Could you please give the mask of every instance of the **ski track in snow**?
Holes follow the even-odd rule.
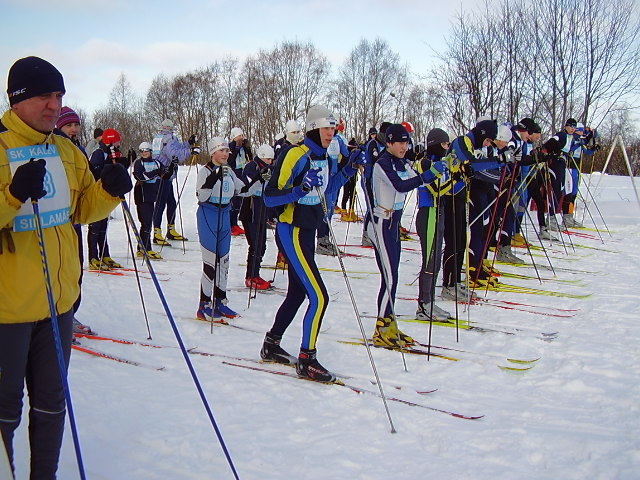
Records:
[[[564,260],[552,258],[553,266],[600,272],[590,275],[558,271],[557,279],[582,280],[582,285],[504,278],[507,283],[567,293],[592,295],[583,299],[489,291],[488,297],[550,307],[580,309],[574,318],[557,318],[483,306],[470,308],[470,320],[522,327],[528,331],[558,332],[557,338],[546,342],[528,335],[460,331],[457,344],[455,328],[433,326],[433,344],[515,358],[542,358],[526,373],[498,370],[495,359],[453,361],[406,354],[406,372],[400,353],[373,348],[373,355],[383,383],[408,386],[400,391],[386,385],[385,394],[437,408],[486,417],[475,421],[462,420],[431,411],[388,402],[397,434],[393,435],[380,398],[357,394],[340,387],[316,384],[223,365],[223,358],[189,355],[239,474],[242,479],[348,479],[429,478],[454,479],[636,479],[640,470],[640,393],[638,320],[640,315],[637,287],[640,282],[640,208],[619,198],[635,198],[628,178],[606,176],[594,196],[614,236],[601,232],[604,241],[572,236],[575,243],[622,252],[616,253],[578,248]],[[73,352],[69,378],[87,478],[101,480],[220,479],[233,477],[179,348],[156,348],[82,339],[83,345],[148,364],[165,366],[164,371],[154,371]],[[156,272],[169,274],[161,285],[187,348],[257,359],[264,334],[195,322],[201,266],[195,223],[194,174],[192,170],[181,204],[185,234],[190,240],[184,253],[180,241],[161,251],[166,260],[153,263]],[[151,280],[141,279],[153,339],[148,337],[134,276],[92,275],[84,275],[82,304],[77,317],[102,335],[178,347]],[[319,266],[338,270],[321,272],[332,296],[318,342],[318,359],[328,368],[354,377],[348,382],[376,391],[366,349],[336,342],[361,335],[337,259],[318,256]],[[246,261],[245,237],[232,238],[228,304],[242,315],[232,322],[262,333],[268,330],[283,296],[258,294],[247,309],[247,293],[242,290]],[[354,274],[350,281],[360,311],[374,312],[379,275]],[[419,257],[403,250],[398,297],[415,297]],[[130,268],[121,210],[108,227],[112,256]],[[25,479],[28,471],[27,408],[15,439],[17,478]],[[79,477],[68,421],[58,476],[64,480]],[[359,244],[362,225],[341,223],[335,215],[333,224],[339,243]],[[300,313],[285,335],[282,345],[294,355],[300,346]],[[374,259],[344,257],[346,269],[361,272],[376,272]],[[402,330],[427,343],[428,324],[400,323]],[[395,313],[413,316],[416,302],[397,300]],[[271,230],[264,265],[273,265],[276,253]],[[402,224],[415,230],[411,217],[416,199],[412,195]],[[497,265],[499,270],[535,275],[535,269]],[[287,288],[286,274],[275,272],[275,286]],[[374,318],[362,318],[367,336],[373,332]],[[348,252],[374,254],[356,247],[341,247]],[[271,280],[275,271],[263,268],[262,277]],[[454,303],[439,301],[439,305],[453,312]],[[422,396],[414,392],[435,388],[437,392]],[[180,186],[189,169],[180,167]],[[417,242],[403,242],[403,247],[420,248]],[[590,208],[599,227],[603,227],[594,208]],[[458,317],[468,318],[461,304]],[[544,265],[545,258],[536,256],[533,261]],[[553,277],[546,268],[541,275]]]

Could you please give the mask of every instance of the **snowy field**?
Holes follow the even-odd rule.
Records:
[[[194,170],[190,171],[181,205],[184,231],[190,241],[161,250],[165,260],[153,263],[162,289],[186,346],[221,356],[189,355],[235,466],[241,479],[468,479],[481,480],[564,479],[640,479],[640,337],[638,333],[640,316],[640,212],[629,177],[604,177],[594,197],[611,233],[583,229],[547,250],[556,275],[540,251],[532,251],[542,279],[503,277],[501,282],[544,290],[540,292],[487,292],[488,303],[466,310],[459,304],[458,318],[484,330],[433,326],[431,344],[464,351],[433,349],[434,353],[456,358],[460,361],[376,349],[372,352],[386,395],[432,408],[428,409],[388,400],[394,433],[381,398],[333,385],[324,385],[229,365],[224,362],[295,372],[292,368],[262,365],[223,356],[257,359],[262,340],[283,297],[281,293],[259,293],[248,308],[248,292],[244,285],[246,246],[244,237],[232,238],[228,303],[243,316],[231,321],[246,330],[195,322],[201,265],[195,222]],[[202,480],[234,478],[177,343],[148,272],[141,280],[152,340],[148,334],[135,277],[85,272],[82,304],[77,317],[100,334],[166,346],[157,348],[84,339],[81,345],[145,364],[134,366],[73,351],[69,379],[87,478],[94,480]],[[318,358],[327,368],[347,377],[346,383],[378,392],[366,348],[339,342],[362,336],[337,258],[320,256],[319,261],[331,298],[318,343]],[[346,251],[364,256],[343,258],[366,333],[372,335],[379,279],[372,250],[347,246]],[[410,318],[415,314],[420,253],[418,241],[404,242],[396,313]],[[118,210],[108,229],[112,256],[130,268],[122,210]],[[79,478],[71,431],[67,427],[58,477],[63,480]],[[27,479],[28,449],[25,415],[15,439],[18,480]],[[333,225],[340,243],[359,244],[362,224],[344,223],[335,215]],[[300,314],[283,339],[283,347],[296,355],[300,340]],[[429,338],[429,324],[400,322],[400,328],[425,344]],[[497,264],[500,271],[535,277],[535,268]],[[273,265],[277,256],[271,230],[264,265]],[[415,200],[412,195],[403,224],[416,230],[412,219]],[[483,418],[471,421],[433,410],[439,409]],[[589,209],[599,230],[605,229],[593,202]],[[287,288],[286,274],[276,273],[275,286]],[[454,302],[438,301],[438,305],[455,312]],[[271,280],[275,271],[263,268],[261,276]],[[180,167],[180,185],[187,175],[188,167]],[[539,360],[531,363],[513,363],[508,359]],[[531,262],[525,250],[517,253]],[[587,214],[586,226],[595,226]],[[577,216],[582,218],[582,201]]]

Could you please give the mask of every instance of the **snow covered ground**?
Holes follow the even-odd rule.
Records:
[[[343,387],[317,384],[228,365],[223,362],[257,365],[218,357],[189,355],[241,479],[347,479],[428,478],[451,479],[636,479],[640,477],[640,392],[639,355],[640,213],[629,178],[606,176],[594,196],[612,234],[587,230],[570,237],[576,249],[555,243],[548,252],[557,275],[541,266],[542,285],[535,279],[503,278],[503,282],[584,298],[489,291],[487,299],[525,303],[533,307],[500,303],[472,307],[468,315],[479,326],[508,332],[478,332],[434,325],[431,343],[474,353],[437,350],[461,361],[411,355],[374,348],[373,356],[387,396],[468,415],[485,415],[479,420],[460,419],[435,411],[391,401],[387,405],[397,433],[393,434],[382,400],[374,395],[359,395]],[[160,371],[73,352],[69,378],[87,478],[94,480],[193,479],[234,478],[199,396],[148,273],[141,281],[153,344],[169,347],[156,348],[82,339],[82,345],[164,369]],[[279,294],[259,294],[248,308],[248,291],[243,286],[246,245],[244,237],[233,238],[229,286],[230,306],[243,315],[232,322],[253,331],[195,322],[201,266],[195,224],[194,171],[190,172],[181,204],[185,233],[190,239],[184,252],[178,242],[162,251],[165,260],[154,263],[162,289],[185,344],[206,352],[257,359],[262,340],[283,297]],[[338,342],[361,336],[337,258],[319,256],[318,265],[336,270],[322,272],[331,297],[318,344],[319,360],[334,372],[351,376],[346,382],[377,392],[366,348]],[[118,276],[85,272],[82,305],[77,317],[104,335],[147,342],[148,333],[134,276]],[[343,258],[367,335],[373,332],[375,306],[379,281],[372,250],[349,246],[346,251],[366,256]],[[396,313],[410,317],[415,314],[415,299],[420,258],[418,242],[404,242]],[[108,230],[113,257],[129,266],[122,210],[118,211]],[[71,431],[67,428],[58,478],[79,478]],[[18,479],[27,479],[28,449],[25,417],[15,440]],[[360,242],[361,225],[340,222],[336,216],[332,225],[341,244]],[[300,319],[296,319],[283,340],[283,346],[295,355],[300,343]],[[401,323],[402,329],[424,343],[429,339],[429,324]],[[533,267],[497,266],[504,271],[535,276]],[[271,231],[264,264],[274,264],[276,252]],[[509,362],[506,358],[541,359],[529,365]],[[286,276],[278,271],[274,285],[286,288]],[[412,226],[413,196],[403,224]],[[589,207],[598,227],[603,226],[594,204]],[[497,366],[532,367],[529,371],[503,370]],[[538,265],[548,265],[542,255],[532,257]],[[263,277],[271,279],[274,270],[263,269]],[[453,311],[453,301],[437,303]],[[180,168],[180,185],[189,170]],[[535,314],[496,306],[539,311]],[[460,305],[459,318],[468,318]],[[416,392],[437,389],[424,396]]]

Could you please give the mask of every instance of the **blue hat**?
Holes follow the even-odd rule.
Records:
[[[409,142],[410,140],[409,134],[407,130],[403,125],[399,124],[392,124],[387,127],[386,132],[386,143],[403,142]]]
[[[66,92],[62,75],[52,64],[38,57],[30,56],[16,61],[9,70],[7,92],[11,106],[24,100],[37,96],[54,92]]]

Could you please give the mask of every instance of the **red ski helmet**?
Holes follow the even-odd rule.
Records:
[[[413,123],[407,122],[402,122],[402,124],[407,130],[409,134],[410,134],[414,132],[414,128],[412,124]]]
[[[107,128],[109,129],[105,129],[103,133],[102,140],[105,145],[112,145],[117,143],[121,141],[121,137],[120,133],[116,130],[111,128]]]

